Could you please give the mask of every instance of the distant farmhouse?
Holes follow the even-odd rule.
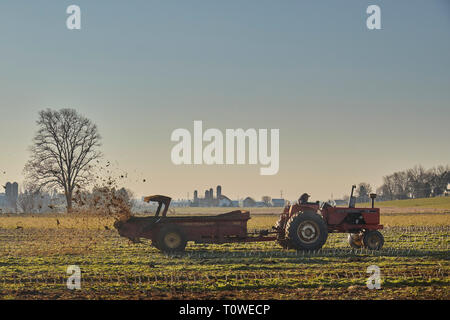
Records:
[[[248,197],[243,200],[243,207],[254,207],[256,206],[256,202],[253,198],[249,197]]]
[[[243,200],[243,207],[284,207],[286,203],[285,199],[272,199],[271,202],[257,201],[250,197],[248,197]]]
[[[19,186],[17,182],[8,182],[2,187],[5,189],[5,193],[0,193],[0,213],[34,213],[55,212],[59,212],[65,209],[66,203],[65,194],[57,193],[56,189],[53,193],[43,193],[39,192],[35,193],[23,193],[19,194]]]
[[[278,199],[272,199],[272,206],[275,207],[284,207],[286,203],[285,199],[280,198]]]
[[[228,197],[222,194],[222,188],[219,184],[216,188],[216,196],[214,196],[214,191],[211,187],[209,190],[205,190],[204,197],[200,197],[197,190],[194,191],[194,196],[193,200],[190,204],[191,207],[252,207],[284,207],[286,203],[285,199],[274,199],[267,201],[256,201],[251,197],[247,197],[241,202],[238,200],[232,200]]]
[[[231,207],[239,207],[239,201],[237,200],[232,200]]]
[[[446,190],[444,192],[444,196],[450,196],[450,182],[447,186]]]
[[[212,188],[205,190],[204,198],[199,198],[197,189],[194,192],[194,198],[191,203],[191,207],[231,207],[237,204],[236,202],[231,200],[226,196],[222,194],[222,188],[219,184],[216,188],[216,197],[214,197],[214,192]]]

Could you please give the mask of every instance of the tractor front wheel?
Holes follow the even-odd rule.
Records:
[[[380,250],[382,247],[384,243],[384,238],[382,234],[378,231],[374,230],[370,231],[366,231],[363,236],[363,243],[365,248],[372,250]]]
[[[178,226],[171,225],[163,227],[160,231],[159,230],[155,248],[156,247],[163,252],[170,253],[180,252],[184,251],[187,244],[187,241],[185,236]]]
[[[328,236],[328,231],[326,223],[321,216],[313,212],[304,212],[292,216],[288,221],[286,225],[286,236],[289,242],[290,247],[299,250],[311,251],[318,250],[325,244]]]
[[[348,241],[350,246],[355,249],[359,249],[363,247],[362,236],[361,234],[355,233],[350,233],[348,236]]]

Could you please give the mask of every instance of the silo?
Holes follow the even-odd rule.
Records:
[[[205,190],[205,199],[208,199],[209,197],[209,191],[207,190]]]
[[[197,202],[198,200],[198,191],[196,190],[194,190],[194,202]]]
[[[12,185],[12,193],[11,198],[12,196],[13,201],[17,201],[18,197],[18,183],[16,182],[15,181]]]
[[[209,196],[211,200],[214,198],[213,195],[213,188],[210,188],[209,192]]]
[[[220,185],[218,185],[216,189],[216,197],[219,199],[221,195],[221,191],[222,189]]]
[[[12,194],[12,186],[10,182],[7,182],[5,188],[5,193],[7,198],[10,199],[10,198]]]

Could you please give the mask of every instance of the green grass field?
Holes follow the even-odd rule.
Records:
[[[376,202],[376,206],[382,208],[386,207],[401,208],[418,208],[437,209],[441,209],[450,210],[450,197],[437,197],[433,198],[429,198],[411,199],[404,200],[384,201],[380,201]],[[364,205],[370,205],[369,203]]]
[[[106,217],[55,215],[31,216],[0,216],[0,299],[184,299],[406,299],[449,299],[450,221],[444,207],[437,212],[406,213],[403,206],[400,213],[391,212],[382,216],[382,223],[388,226],[383,230],[385,245],[381,251],[353,250],[347,245],[346,234],[331,234],[324,248],[318,252],[308,253],[284,250],[273,242],[210,245],[189,243],[185,254],[166,256],[146,242],[134,244],[119,236],[112,226],[112,220]],[[81,290],[67,290],[66,282],[69,276],[66,272],[69,265],[78,265],[82,273]],[[278,216],[259,212],[249,222],[249,229],[271,228]],[[372,265],[379,266],[381,273],[381,290],[369,290],[365,284],[369,276],[366,268]]]

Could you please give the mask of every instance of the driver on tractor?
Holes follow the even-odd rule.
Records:
[[[303,194],[302,194],[298,200],[298,203],[301,204],[307,204],[310,197],[310,195],[306,193],[305,193]]]

